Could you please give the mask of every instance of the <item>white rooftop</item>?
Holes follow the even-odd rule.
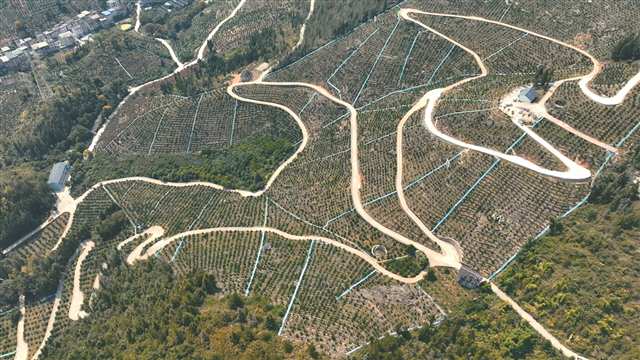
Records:
[[[45,41],[41,41],[43,42],[37,42],[39,43],[32,44],[31,48],[34,50],[38,50],[49,46],[49,44]]]

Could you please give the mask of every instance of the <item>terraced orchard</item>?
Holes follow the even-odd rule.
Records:
[[[640,68],[637,63],[616,62],[606,56],[640,15],[640,8],[631,1],[572,2],[454,1],[406,1],[393,6],[356,1],[336,4],[357,14],[369,4],[366,14],[339,24],[326,20],[336,37],[314,49],[306,49],[320,32],[305,28],[317,5],[315,0],[276,2],[243,0],[223,3],[196,2],[174,13],[164,13],[154,4],[142,18],[142,31],[116,37],[113,44],[96,44],[76,63],[65,66],[66,76],[82,76],[84,61],[101,65],[95,71],[102,77],[114,71],[105,55],[118,46],[127,49],[128,93],[103,122],[83,160],[78,156],[72,192],[78,195],[64,213],[8,252],[4,260],[13,281],[48,259],[58,259],[59,278],[47,283],[49,292],[20,300],[21,287],[5,299],[0,310],[0,358],[14,350],[18,359],[46,357],[48,344],[57,343],[66,330],[85,326],[96,312],[110,311],[101,295],[101,283],[109,285],[112,273],[158,261],[177,276],[186,277],[201,272],[212,275],[222,294],[265,298],[278,312],[278,322],[270,322],[270,329],[295,344],[309,344],[334,358],[361,352],[387,350],[385,336],[399,336],[407,342],[418,328],[422,338],[452,317],[457,327],[471,311],[475,316],[468,326],[497,324],[509,338],[484,329],[496,352],[517,358],[551,355],[581,358],[572,348],[572,330],[585,332],[579,320],[559,325],[538,303],[521,306],[492,282],[538,240],[586,202],[602,173],[635,155],[640,137]],[[31,92],[29,79],[12,78],[12,88],[0,93],[0,103],[19,104]],[[629,185],[626,206],[637,206],[637,173],[628,173],[618,181]],[[447,358],[484,357],[453,348],[433,350]],[[525,289],[516,289],[513,280],[508,291],[530,301],[538,301]],[[477,321],[488,307],[505,318]],[[172,53],[173,73],[166,71],[166,49]],[[15,111],[1,116],[2,126],[18,126],[9,120]],[[461,343],[468,344],[471,332],[460,331]],[[266,40],[274,42],[272,51],[265,51]],[[638,298],[637,289],[629,289],[629,298]],[[168,38],[162,45],[150,35]],[[137,59],[132,48],[146,51]],[[603,349],[586,353],[610,355]],[[637,227],[637,218],[624,226]],[[228,341],[240,341],[239,332]]]

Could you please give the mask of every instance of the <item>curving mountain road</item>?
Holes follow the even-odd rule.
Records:
[[[486,147],[467,143],[440,131],[433,122],[433,115],[434,109],[437,102],[443,94],[466,83],[483,78],[488,75],[488,71],[478,54],[458,42],[415,19],[410,17],[411,13],[441,16],[469,18],[461,16],[433,13],[412,9],[402,9],[399,13],[400,17],[416,24],[454,44],[473,56],[481,71],[480,75],[464,79],[446,87],[430,91],[420,99],[416,105],[420,108],[426,106],[424,121],[427,128],[430,132],[441,139],[454,145],[486,154],[502,159],[543,175],[571,181],[583,181],[591,178],[591,172],[587,169],[568,158],[545,140],[538,135],[530,128],[522,124],[516,117],[512,117],[513,123],[564,164],[567,170],[563,171],[552,170],[540,166],[526,159],[516,155],[511,155]]]
[[[479,79],[487,75],[488,71],[480,58],[476,53],[433,29],[410,17],[412,13],[461,18],[492,23],[528,33],[571,48],[589,57],[595,65],[590,75],[562,81],[579,80],[583,92],[593,100],[606,105],[614,105],[622,102],[634,86],[640,82],[640,74],[630,80],[618,94],[609,98],[595,94],[586,86],[600,72],[601,66],[597,60],[587,53],[575,47],[533,32],[510,25],[477,17],[432,13],[411,9],[403,9],[398,12],[400,17],[416,24],[458,46],[473,56],[482,70],[480,75],[465,79],[447,87],[430,91],[420,98],[398,123],[396,143],[397,157],[395,184],[402,209],[430,239],[437,243],[442,252],[434,251],[384,226],[365,211],[361,196],[362,179],[359,160],[357,111],[353,105],[338,98],[321,86],[302,82],[263,82],[266,71],[255,81],[230,85],[227,89],[229,95],[240,101],[275,107],[287,112],[296,122],[303,132],[303,139],[296,152],[278,167],[271,176],[263,189],[253,192],[235,189],[227,189],[217,184],[205,182],[179,183],[168,183],[144,177],[131,177],[104,181],[96,184],[74,201],[75,206],[70,209],[70,218],[61,237],[52,250],[58,247],[71,226],[77,205],[85,199],[88,194],[104,185],[133,180],[168,186],[184,187],[191,186],[205,186],[219,190],[232,192],[244,197],[255,197],[264,194],[280,174],[305,149],[310,136],[299,115],[286,106],[276,103],[245,98],[234,92],[237,87],[256,85],[292,87],[304,87],[315,91],[332,102],[345,108],[349,111],[350,137],[350,195],[356,211],[365,221],[382,233],[405,245],[412,245],[429,259],[430,266],[444,266],[459,269],[463,258],[455,246],[436,237],[407,205],[403,185],[403,132],[405,124],[412,115],[423,109],[425,125],[430,132],[448,142],[472,150],[495,156],[543,175],[571,181],[587,180],[591,175],[590,171],[569,159],[516,118],[512,118],[514,124],[561,161],[567,167],[566,171],[556,171],[541,167],[521,157],[505,154],[485,147],[466,143],[440,132],[433,122],[433,112],[437,102],[444,93],[465,83]],[[269,232],[291,240],[316,240],[339,248],[361,258],[384,275],[403,283],[413,284],[424,278],[426,271],[414,277],[403,277],[388,270],[369,254],[333,239],[314,235],[302,236],[289,234],[281,230],[268,227],[226,227],[192,230],[163,239],[164,229],[156,225],[142,233],[151,236],[133,250],[126,259],[129,264],[146,259],[178,239],[191,235],[218,232]],[[173,73],[131,89],[119,107],[133,94],[144,87],[172,76],[203,59],[206,46],[223,24],[235,16],[246,0],[241,0],[235,9],[213,29],[200,48],[195,59],[186,64],[180,63],[168,42],[159,39],[169,50],[178,67]],[[511,305],[518,314],[555,347],[568,356],[580,358],[564,346],[496,286],[491,284],[493,291],[503,300]],[[76,296],[79,289],[79,268],[91,249],[90,243],[85,245],[79,257],[74,278],[74,294],[69,316],[81,318],[82,294]],[[60,298],[60,286],[45,337],[34,358],[38,356],[52,330]],[[107,122],[95,137],[90,150],[94,148]],[[143,234],[138,234],[120,243],[119,248]],[[297,46],[301,43],[304,36],[304,25]],[[314,4],[312,0],[308,19],[313,11]],[[549,98],[547,93],[543,101]]]

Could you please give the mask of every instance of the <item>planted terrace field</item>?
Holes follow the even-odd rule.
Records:
[[[207,234],[187,236],[165,248],[163,254],[167,257],[178,274],[184,274],[196,270],[204,271],[215,276],[217,286],[226,293],[243,293],[251,273],[256,254],[259,248],[260,238],[260,233],[211,233]]]
[[[640,112],[640,91],[634,88],[624,103],[614,107],[598,104],[590,100],[580,91],[576,83],[564,83],[548,101],[548,111],[553,115],[562,119],[570,125],[584,131],[606,143],[614,145],[623,137],[630,132],[637,123]]]
[[[322,344],[323,351],[344,353],[374,337],[395,331],[399,328],[412,328],[434,320],[439,312],[431,300],[415,286],[396,283],[376,274],[367,264],[332,247],[322,244],[316,244],[312,251],[307,271],[301,283],[301,287],[283,330],[282,335],[295,340]]]
[[[47,73],[44,78],[51,83],[62,85],[72,83],[80,83],[90,80],[97,84],[112,84],[139,85],[168,73],[173,69],[174,65],[166,48],[156,41],[152,41],[134,32],[124,32],[114,28],[97,34],[94,41],[65,56],[63,62],[59,63],[53,59],[47,58]]]
[[[487,169],[487,176],[468,196],[442,225],[437,230],[437,234],[454,238],[461,244],[465,262],[485,276],[490,275],[530,239],[536,236],[546,225],[550,219],[560,216],[571,208],[587,194],[589,184],[575,184],[565,183],[535,175],[520,168],[500,162]],[[504,187],[506,183],[510,184],[506,192]]]
[[[137,154],[148,155],[162,153],[194,153],[209,149],[221,149],[257,136],[269,136],[288,140],[292,144],[301,139],[300,131],[288,114],[282,110],[267,106],[236,101],[221,88],[189,98],[169,95],[146,96],[136,96],[119,110],[107,127],[97,146],[98,151],[105,151],[112,154]]]
[[[14,321],[15,313],[19,310],[16,308],[1,312],[0,315],[0,355],[4,355],[9,356],[15,351],[16,345],[16,341],[17,321]]]
[[[270,81],[304,81],[320,85],[357,107],[358,138],[351,144],[352,124],[344,109],[309,89],[255,85],[237,88],[237,93],[246,98],[282,104],[298,114],[310,134],[305,149],[278,176],[262,197],[249,197],[199,184],[189,186],[163,185],[132,179],[106,184],[90,194],[78,208],[73,229],[96,221],[104,210],[114,207],[122,210],[132,225],[115,240],[96,247],[82,265],[81,288],[87,297],[83,309],[90,309],[91,285],[107,253],[120,239],[158,224],[165,230],[165,237],[187,231],[207,228],[269,226],[294,235],[322,235],[376,257],[386,269],[395,270],[408,259],[408,248],[373,227],[355,210],[351,192],[351,146],[357,146],[363,185],[359,190],[365,211],[384,226],[434,250],[439,250],[400,206],[395,181],[397,166],[403,166],[402,184],[409,207],[439,238],[459,244],[463,263],[486,277],[492,274],[529,241],[545,229],[550,219],[564,215],[588,194],[590,184],[565,182],[544,177],[501,160],[445,143],[425,130],[421,111],[407,121],[402,140],[403,164],[397,164],[397,127],[400,120],[417,99],[430,90],[480,73],[471,56],[454,45],[397,17],[393,10],[266,78]],[[311,342],[331,354],[343,354],[379,336],[433,322],[445,316],[439,304],[448,310],[455,308],[455,271],[444,269],[432,272],[433,279],[406,285],[384,277],[359,257],[317,240],[292,240],[269,233],[237,231],[190,235],[178,238],[155,255],[171,264],[178,274],[200,269],[213,274],[224,292],[256,293],[287,309],[279,332],[289,339]],[[467,141],[514,153],[553,169],[561,166],[511,122],[508,117],[495,109],[501,97],[515,86],[529,83],[539,63],[556,68],[555,79],[584,74],[590,65],[573,52],[522,33],[492,25],[425,16],[419,19],[479,52],[492,73],[488,78],[469,83],[445,95],[436,108],[437,124]],[[232,100],[222,89],[189,98],[159,95],[132,97],[107,129],[97,150],[117,154],[191,153],[218,146],[223,147],[261,133],[283,137],[298,145],[302,135],[291,117],[279,109]],[[593,171],[604,163],[605,152],[556,128],[545,119],[535,124],[535,129],[568,156],[586,162]],[[608,133],[606,141],[615,142],[633,134],[635,112],[625,115],[613,112],[637,107],[637,96],[618,108],[603,108],[610,112],[604,122],[619,117],[622,123]],[[559,89],[566,102],[549,101],[582,115],[590,106],[575,105],[582,94],[569,82]],[[508,14],[510,5],[491,1],[479,12],[501,17]],[[248,37],[235,26],[222,33],[219,49],[226,49],[222,41]],[[70,281],[67,275],[60,313],[68,314]],[[587,118],[573,126],[587,125],[605,132],[605,127]],[[121,249],[125,255],[148,238],[143,237]],[[68,319],[64,316],[57,329],[63,329]]]
[[[41,230],[27,239],[19,246],[7,254],[6,258],[1,261],[7,261],[14,262],[18,261],[23,262],[27,262],[30,258],[39,257],[46,257],[51,250],[58,241],[59,238],[62,234],[69,218],[69,213],[63,213]]]
[[[606,58],[615,43],[629,33],[635,31],[632,20],[638,15],[635,0],[607,0],[596,3],[592,2],[560,1],[549,3],[544,0],[537,0],[522,2],[495,0],[480,0],[463,2],[448,0],[431,1],[423,0],[414,0],[401,7],[416,8],[431,12],[483,17],[492,20],[499,21],[537,31],[543,34],[584,48],[598,58]]]
[[[25,341],[27,342],[29,350],[29,359],[33,356],[37,350],[45,334],[48,321],[51,312],[53,308],[54,295],[52,293],[52,296],[46,297],[26,306],[25,331]]]
[[[636,62],[629,63],[625,62],[612,62],[610,63],[605,63],[601,73],[591,82],[590,86],[599,93],[608,96],[613,96],[621,89],[628,80],[640,71],[640,63]]]

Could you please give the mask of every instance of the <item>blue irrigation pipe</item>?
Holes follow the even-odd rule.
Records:
[[[2,312],[0,312],[0,316],[5,316],[7,314],[14,312],[17,308],[14,307]]]
[[[307,269],[310,259],[312,255],[315,244],[315,240],[311,240],[311,241],[304,264],[292,296],[291,298],[285,314],[283,318],[281,326],[278,332],[278,336],[280,336],[286,324],[286,322],[293,306],[296,297]]]
[[[515,260],[522,250],[522,248],[520,248],[503,264],[493,273],[489,276],[489,280],[493,280],[511,264]],[[587,202],[589,197],[591,193],[589,193],[576,204],[560,216],[560,218],[565,218]],[[593,178],[595,180],[599,175],[604,168],[614,156],[614,154],[609,152],[606,157],[603,163],[596,172]],[[531,241],[535,241],[547,234],[550,228],[548,225],[543,230],[538,233]]]
[[[305,104],[300,110],[299,113],[301,114],[311,103],[314,99],[317,94],[315,91],[309,98],[309,99]]]
[[[474,183],[463,195],[447,212],[438,222],[432,229],[431,231],[434,232],[440,227],[457,208],[475,189],[482,181],[485,178],[495,169],[500,162],[497,158],[491,165]]]
[[[255,276],[260,259],[263,247],[264,247],[264,241],[266,236],[266,232],[262,230],[261,237],[259,247],[257,253],[256,259],[249,279],[245,291],[245,296],[248,296],[253,280]],[[268,198],[265,197],[264,218],[263,223],[263,227],[266,227],[267,223],[268,211]]]
[[[172,257],[170,260],[170,263],[173,263],[175,260],[180,251],[184,244],[185,240],[181,240]]]
[[[397,87],[399,87],[402,81],[403,75],[410,56],[412,52],[416,42],[418,38],[422,31],[418,31],[415,36],[407,54],[404,61],[399,78],[397,83]]]
[[[378,272],[374,270],[373,270],[358,281],[353,284],[339,295],[335,297],[337,301],[338,300],[346,295],[350,292],[355,288],[363,283],[367,280],[372,276]]]
[[[330,81],[339,71],[360,49],[363,45],[367,43],[370,38],[379,31],[379,29],[375,29],[372,33],[365,38],[352,52],[337,66],[332,73],[327,79],[328,84]]]
[[[233,143],[233,139],[235,127],[236,118],[238,105],[238,101],[236,98],[235,102],[234,111],[233,113],[232,124],[229,141],[229,145],[232,145]]]
[[[640,122],[634,126],[617,144],[616,142],[616,147],[619,147],[623,145],[626,141],[630,137],[640,128]]]
[[[442,67],[453,51],[455,49],[456,45],[454,44],[446,55],[438,65],[432,74],[430,78],[427,82],[427,84],[430,84],[433,80],[439,71],[441,67]]]
[[[385,42],[368,73],[358,92],[352,102],[355,107],[355,105],[366,85],[372,73],[376,67],[389,42],[391,38],[394,34],[400,22],[400,18],[397,18],[396,24],[390,33]]]
[[[458,158],[464,153],[461,151],[452,157],[448,159],[442,164],[428,172],[422,176],[411,182],[404,187],[404,191],[414,186],[422,181],[426,178],[432,175],[432,174],[445,167],[449,167],[452,161],[454,161]]]

